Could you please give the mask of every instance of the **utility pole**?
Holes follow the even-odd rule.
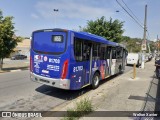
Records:
[[[157,34],[157,52],[159,55],[159,39]]]
[[[146,25],[147,21],[147,5],[145,5],[145,13],[144,26],[144,32],[142,44],[141,48],[142,52],[142,63],[141,68],[144,69],[145,67],[145,53],[147,49],[146,42],[146,35],[147,29]]]
[[[149,52],[150,53],[151,53],[150,46],[150,44],[147,40],[147,44]]]
[[[54,22],[55,25],[54,25],[56,29],[56,13],[58,13],[59,10],[57,9],[53,9],[53,10],[55,13],[55,24]]]

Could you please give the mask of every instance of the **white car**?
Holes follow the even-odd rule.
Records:
[[[135,62],[136,66],[140,67],[139,66],[141,65],[142,61],[142,57],[140,53],[128,53],[127,59],[126,62],[127,65],[134,65]]]

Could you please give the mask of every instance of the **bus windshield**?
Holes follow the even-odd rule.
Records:
[[[49,53],[63,53],[65,51],[66,45],[66,33],[64,32],[52,32],[54,31],[46,32],[44,31],[41,31],[33,33],[32,39],[33,37],[33,43],[32,41],[33,45],[32,46],[35,51]]]

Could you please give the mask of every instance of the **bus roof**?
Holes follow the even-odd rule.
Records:
[[[97,35],[92,34],[87,32],[79,32],[71,30],[56,28],[52,29],[45,29],[34,31],[35,32],[41,32],[45,31],[43,32],[52,31],[62,31],[67,32],[65,31],[72,32],[81,38],[82,37],[88,40],[94,41],[95,42],[99,42],[110,45],[111,46],[119,46],[125,48],[125,46],[121,44],[114,42],[108,40],[104,38]]]
[[[75,33],[75,34],[79,34],[81,36],[87,36],[88,40],[94,41],[95,42],[99,42],[113,46],[119,46],[119,44],[114,42],[112,42],[104,38],[97,35],[91,34],[92,33],[83,32],[79,32],[71,31]]]

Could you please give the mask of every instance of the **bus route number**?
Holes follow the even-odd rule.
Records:
[[[49,62],[52,63],[58,63],[59,64],[60,63],[60,59],[53,59],[49,58]]]
[[[83,71],[81,70],[83,70],[83,66],[76,66],[78,67],[73,67],[73,72]]]

